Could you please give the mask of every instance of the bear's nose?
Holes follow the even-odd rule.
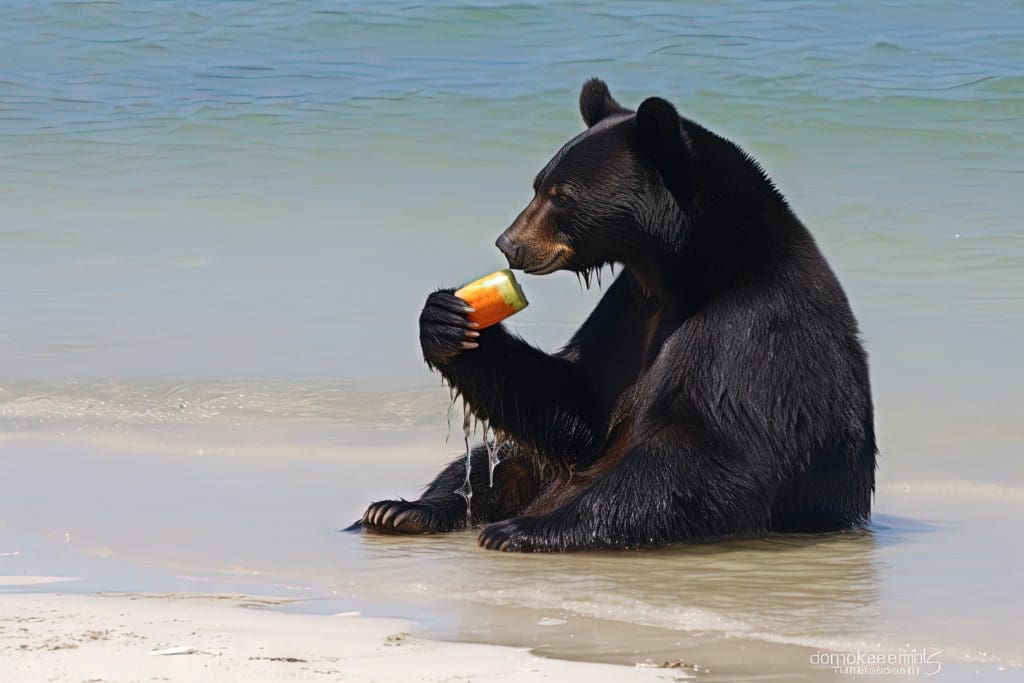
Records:
[[[517,259],[520,248],[506,233],[502,233],[497,239],[495,243],[497,247],[507,258],[510,267],[515,268],[519,265]]]

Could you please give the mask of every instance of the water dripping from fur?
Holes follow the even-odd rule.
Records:
[[[466,474],[464,482],[455,492],[462,496],[466,502],[466,527],[472,526],[472,517],[471,502],[473,493],[472,491],[471,474],[472,458],[470,444],[469,440],[472,432],[471,418],[472,414],[464,398],[462,403],[463,411],[463,431],[464,435]]]
[[[491,426],[488,421],[480,419],[474,414],[463,396],[455,388],[450,388],[451,401],[447,413],[449,432],[450,433],[454,409],[461,397],[463,435],[465,452],[466,476],[461,486],[455,491],[466,500],[466,521],[467,527],[472,525],[472,499],[473,493],[471,477],[472,461],[472,449],[470,445],[470,439],[479,429],[482,433],[483,443],[488,456],[489,486],[494,487],[494,471],[501,461],[502,450],[511,442],[510,438]]]

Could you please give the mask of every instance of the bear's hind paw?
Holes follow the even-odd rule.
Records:
[[[543,552],[553,550],[544,543],[535,538],[533,533],[528,530],[529,522],[537,518],[523,517],[518,517],[491,524],[485,527],[478,536],[478,546],[485,549],[512,552]]]
[[[451,520],[446,519],[442,512],[430,505],[402,500],[391,500],[372,503],[364,514],[361,520],[361,527],[368,531],[381,533],[420,534],[441,533],[453,530],[455,526]]]

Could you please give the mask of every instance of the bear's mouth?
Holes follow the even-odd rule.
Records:
[[[523,268],[524,272],[533,275],[545,275],[556,271],[562,268],[571,258],[573,254],[572,249],[566,245],[559,245],[549,259],[541,265]]]

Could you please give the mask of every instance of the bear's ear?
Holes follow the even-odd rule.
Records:
[[[686,197],[690,194],[690,159],[689,146],[682,128],[681,119],[672,104],[662,98],[652,97],[642,102],[636,113],[636,122],[638,141],[641,150],[653,160],[666,186],[681,206],[685,206]]]
[[[588,128],[610,115],[620,113],[630,113],[628,109],[623,108],[611,95],[605,82],[596,78],[591,78],[583,84],[579,99],[580,111],[583,119]]]

